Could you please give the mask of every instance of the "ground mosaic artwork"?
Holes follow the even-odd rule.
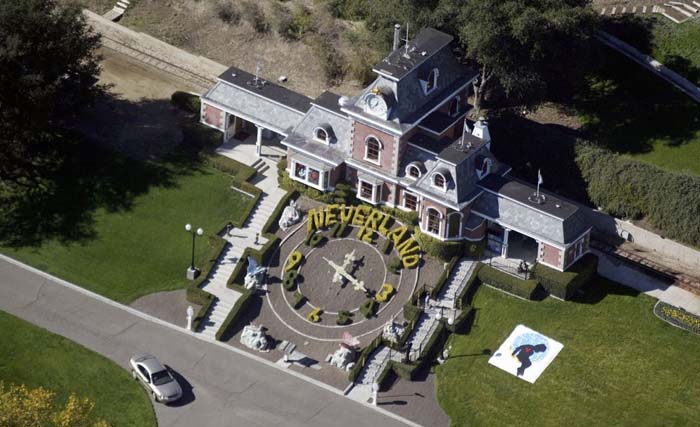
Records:
[[[563,347],[561,343],[543,335],[523,325],[518,325],[489,360],[488,363],[533,384],[556,357]]]

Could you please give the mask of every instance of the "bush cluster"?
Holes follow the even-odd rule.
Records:
[[[576,151],[576,161],[587,184],[590,199],[605,211],[617,216],[631,218],[644,218],[652,225],[662,230],[667,237],[683,242],[696,247],[700,247],[700,177],[692,175],[666,171],[652,165],[613,153],[608,150],[588,144],[578,144]]]
[[[318,190],[305,185],[290,178],[286,170],[286,160],[282,160],[277,164],[278,170],[278,180],[280,187],[288,191],[294,191],[301,195],[305,196],[311,199],[324,203],[334,203],[339,204],[354,205],[359,204],[357,200],[350,184],[342,182],[336,183],[334,190],[324,193]]]
[[[478,277],[481,282],[498,288],[515,295],[528,299],[533,299],[542,293],[543,290],[538,280],[523,280],[495,269],[487,265],[483,265],[479,270]]]
[[[199,115],[201,107],[201,101],[198,95],[191,94],[187,92],[179,91],[175,91],[171,96],[171,103],[177,107],[186,111]]]
[[[402,269],[402,263],[401,259],[397,257],[392,257],[387,267],[393,274],[399,274],[401,269]]]
[[[567,271],[561,272],[548,267],[542,264],[536,264],[533,271],[534,276],[548,293],[561,299],[568,300],[574,295],[576,291],[590,281],[595,275],[597,271],[598,258],[595,254],[589,253],[580,259],[572,266]]]
[[[336,324],[339,325],[347,325],[351,323],[352,323],[351,313],[349,311],[343,310],[338,313],[336,320]]]
[[[293,308],[295,309],[299,309],[303,306],[307,299],[301,292],[297,291],[294,294]]]
[[[218,17],[221,21],[225,23],[234,25],[239,23],[240,19],[240,13],[236,7],[231,0],[221,0],[216,6],[216,12]]]
[[[269,26],[266,20],[264,12],[257,2],[250,1],[241,2],[241,15],[244,20],[249,23],[254,30],[258,33],[267,33],[269,30]]]
[[[369,318],[373,316],[375,314],[379,304],[373,299],[369,298],[360,306],[359,310],[363,315],[365,318]]]
[[[320,35],[317,35],[308,39],[309,45],[319,61],[324,75],[326,85],[336,85],[342,83],[346,73],[346,65],[344,56],[337,50],[330,40]]]
[[[298,272],[295,270],[291,270],[286,273],[283,280],[283,285],[286,290],[291,292],[295,290],[297,286],[297,280],[299,276]]]
[[[441,241],[421,232],[419,227],[414,227],[414,236],[420,245],[422,250],[426,253],[443,261],[448,261],[455,257],[461,256],[463,252],[463,242],[445,242]]]

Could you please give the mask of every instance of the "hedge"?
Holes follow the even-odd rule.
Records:
[[[387,266],[388,270],[392,272],[394,274],[399,274],[401,269],[403,268],[403,265],[401,259],[397,257],[393,257],[390,261]]]
[[[454,257],[458,257],[462,255],[464,249],[463,246],[463,242],[445,242],[441,241],[421,232],[419,227],[414,227],[414,236],[423,251],[428,254],[443,261],[449,261]]]
[[[696,334],[700,334],[700,316],[698,316],[688,312],[682,308],[676,307],[660,301],[654,306],[653,311],[657,316],[666,321],[685,330]]]
[[[371,341],[360,353],[355,364],[349,373],[349,381],[354,382],[357,378],[357,377],[366,364],[369,357],[382,343],[382,335],[381,333]]]
[[[171,103],[177,107],[195,114],[199,115],[201,110],[201,101],[198,95],[191,94],[187,92],[179,91],[175,91],[171,96]]]
[[[542,288],[538,280],[534,279],[526,280],[517,278],[508,274],[495,269],[487,265],[482,265],[478,273],[479,280],[484,283],[498,288],[515,295],[528,299],[533,299],[538,293],[542,292]]]
[[[432,299],[437,297],[447,281],[459,258],[453,257],[447,264],[436,281],[433,287],[430,292]]]
[[[343,310],[338,313],[336,320],[336,324],[339,325],[347,325],[351,323],[352,323],[351,313],[349,311]]]
[[[295,310],[300,308],[303,306],[307,299],[303,294],[298,291],[294,293],[294,296],[293,307]]]
[[[217,154],[207,154],[202,157],[204,163],[209,166],[233,177],[234,179],[242,181],[248,181],[256,175],[257,171],[252,167],[225,156]]]
[[[415,304],[410,301],[407,301],[403,308],[403,315],[405,319],[409,321],[416,321],[422,312]]]
[[[296,290],[297,286],[297,280],[299,276],[298,272],[295,270],[291,270],[286,273],[283,280],[283,286],[287,291],[291,292]]]
[[[367,299],[360,307],[359,310],[363,315],[365,318],[369,318],[375,314],[378,305],[379,305],[375,300],[370,298],[371,299]]]
[[[442,345],[445,337],[446,328],[444,322],[439,322],[435,330],[429,339],[426,345],[422,348],[419,356],[420,364],[426,363],[438,352]]]
[[[278,171],[278,180],[280,187],[288,191],[294,191],[311,199],[325,203],[333,203],[350,205],[354,205],[358,203],[354,191],[350,191],[351,187],[348,183],[337,182],[333,191],[323,192],[296,181],[290,178],[286,170],[286,160],[282,160],[277,163]]]
[[[576,146],[576,162],[587,185],[588,194],[592,202],[607,212],[617,216],[631,218],[643,218],[653,226],[662,230],[665,236],[700,248],[700,176],[667,171],[647,163],[616,154],[606,149],[589,144],[583,143]]]
[[[235,322],[244,310],[254,295],[254,291],[234,285],[237,291],[241,292],[241,296],[237,300],[232,309],[223,322],[219,329],[215,334],[216,340],[221,341],[227,331]]]
[[[465,306],[460,313],[454,320],[452,325],[446,324],[447,330],[452,333],[465,334],[469,332],[473,323],[476,312],[474,308],[470,306]]]
[[[391,253],[391,251],[393,247],[393,241],[390,239],[385,238],[381,250],[382,253],[387,254]]]
[[[553,269],[539,263],[535,265],[533,272],[534,276],[548,293],[561,299],[568,300],[574,295],[576,291],[591,280],[597,272],[598,258],[595,254],[590,253],[585,255],[566,271],[562,272]]]

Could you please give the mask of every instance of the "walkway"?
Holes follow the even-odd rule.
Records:
[[[332,388],[287,369],[281,369],[274,364],[256,356],[188,332],[181,328],[159,320],[28,267],[0,255],[0,309],[74,341],[112,360],[126,369],[129,357],[140,352],[151,352],[172,368],[181,379],[185,392],[184,401],[174,405],[154,405],[159,427],[220,427],[235,425],[258,426],[282,425],[289,426],[336,426],[359,427],[404,425],[393,415],[379,408],[371,408],[351,401]]]
[[[667,68],[662,64],[651,57],[644,54],[632,46],[606,32],[601,31],[596,35],[600,41],[631,59],[644,67],[648,70],[670,83],[695,101],[700,103],[700,88],[677,73]]]
[[[673,285],[667,285],[658,280],[627,265],[623,262],[611,256],[596,250],[592,251],[599,257],[598,271],[602,276],[637,290],[674,306],[680,307],[691,313],[700,316],[700,296]]]
[[[214,295],[217,299],[201,323],[199,332],[210,338],[215,338],[216,333],[240,296],[240,293],[226,286],[229,279],[246,247],[251,247],[259,250],[267,241],[262,235],[262,229],[285,194],[285,190],[278,187],[276,161],[264,156],[259,159],[255,154],[255,146],[248,144],[238,144],[234,141],[217,150],[218,153],[254,167],[259,172],[253,182],[263,193],[242,228],[234,228],[227,234],[223,236],[228,243],[224,252],[213,269],[207,281],[202,285],[202,289]]]

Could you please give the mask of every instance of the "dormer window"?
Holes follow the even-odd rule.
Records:
[[[428,95],[434,91],[437,88],[438,84],[439,71],[436,67],[430,70],[427,76],[420,78],[421,85],[423,89],[424,95]]]
[[[444,190],[446,185],[446,181],[444,176],[440,173],[436,173],[433,177],[433,184],[434,186]]]
[[[476,172],[477,172],[478,179],[481,179],[488,175],[491,172],[492,162],[490,158],[487,157],[482,159],[480,165],[477,164],[477,168]]]
[[[322,127],[318,127],[314,129],[314,140],[325,144],[329,144],[330,142],[330,136],[328,130],[327,130]]]
[[[449,114],[451,117],[455,117],[459,115],[460,111],[460,104],[461,98],[457,95],[451,102],[449,110]]]
[[[421,163],[417,161],[414,161],[407,165],[405,171],[406,176],[413,179],[419,179],[422,175]]]

